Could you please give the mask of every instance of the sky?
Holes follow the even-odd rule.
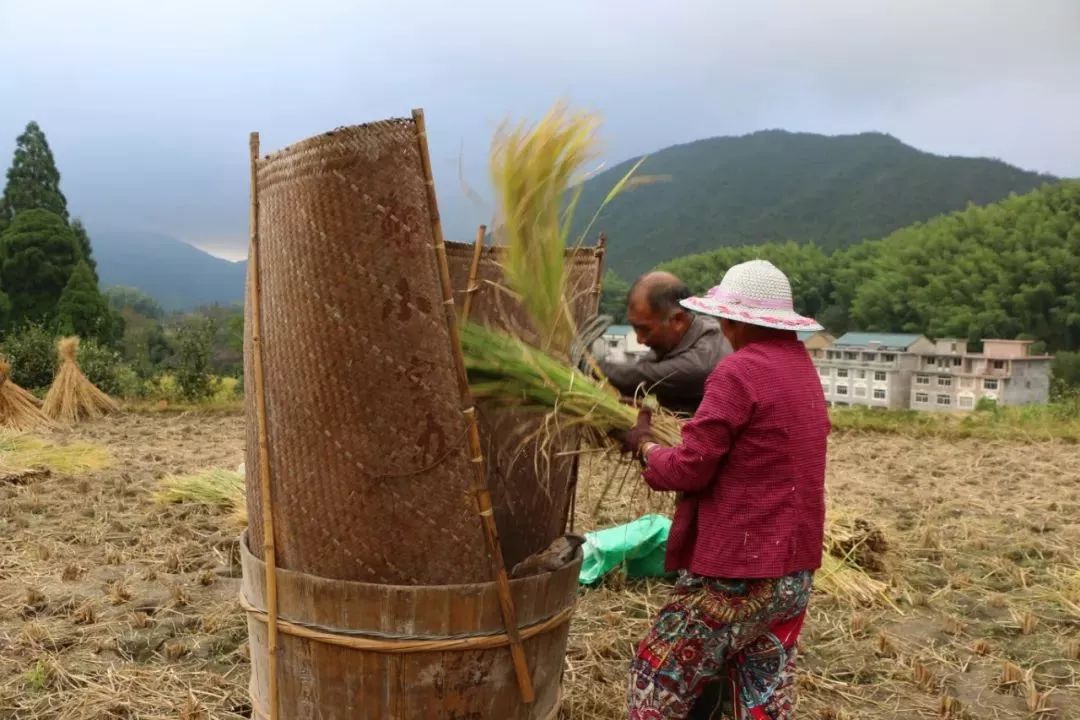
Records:
[[[613,163],[677,143],[773,128],[834,134],[879,130],[934,153],[995,157],[1027,169],[1076,178],[1080,171],[1080,0],[665,0],[547,0],[540,2],[263,0],[188,0],[182,3],[100,0],[0,0],[0,166],[7,167],[15,138],[31,119],[43,126],[56,157],[70,209],[94,231],[143,231],[169,235],[233,260],[246,253],[248,210],[248,132],[258,130],[266,153],[331,128],[425,110],[439,199],[448,238],[466,239],[495,213],[491,204],[473,198],[463,185],[486,197],[486,159],[492,134],[504,119],[535,120],[559,98],[601,115],[604,159]]]

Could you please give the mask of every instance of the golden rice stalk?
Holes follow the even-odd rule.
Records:
[[[19,431],[31,430],[42,427],[51,427],[55,423],[39,409],[37,400],[33,395],[10,380],[10,364],[0,359],[0,426]]]
[[[224,469],[211,469],[196,474],[168,476],[162,479],[155,497],[160,503],[192,503],[228,511],[239,526],[247,525],[245,482],[244,476],[240,473]]]
[[[510,335],[472,323],[468,323],[462,328],[461,342],[471,389],[475,398],[490,401],[502,405],[534,410],[552,419],[544,427],[552,433],[571,428],[583,430],[587,440],[601,446],[609,442],[606,437],[610,431],[631,429],[638,418],[638,409],[621,402],[596,381],[556,358]],[[677,418],[656,409],[653,416],[653,432],[658,442],[671,446],[679,444],[681,434]]]
[[[119,409],[117,403],[91,383],[79,368],[76,362],[79,340],[76,336],[60,339],[57,346],[60,362],[60,368],[46,396],[42,410],[48,417],[66,424],[74,423],[80,420],[96,418]]]
[[[7,472],[35,468],[46,468],[62,474],[71,474],[101,469],[111,464],[112,458],[107,449],[92,443],[80,442],[61,445],[47,442],[38,437],[16,432],[0,431],[0,470]]]
[[[825,552],[822,558],[822,565],[813,578],[816,589],[837,600],[854,605],[875,605],[881,603],[890,603],[887,584],[872,577],[861,569]]]

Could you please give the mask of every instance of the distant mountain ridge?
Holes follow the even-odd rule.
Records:
[[[159,234],[124,231],[92,232],[92,247],[102,288],[118,285],[135,287],[151,295],[167,310],[187,310],[214,303],[230,304],[243,302],[246,262],[232,262],[218,258],[172,237]]]
[[[814,242],[828,251],[886,235],[902,227],[974,204],[982,205],[1027,192],[1057,178],[1017,168],[995,159],[938,156],[923,152],[883,133],[831,136],[770,130],[737,137],[717,137],[665,148],[650,155],[638,173],[663,179],[634,189],[611,202],[594,227],[608,234],[608,266],[629,279],[665,260],[724,247],[778,241]],[[636,158],[613,167],[586,182],[576,217],[581,224],[591,219],[604,196],[631,167]]]

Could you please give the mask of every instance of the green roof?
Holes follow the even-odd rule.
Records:
[[[907,350],[925,336],[918,334],[886,333],[856,332],[848,332],[835,341],[832,347],[867,347],[873,344],[882,349],[901,351]]]

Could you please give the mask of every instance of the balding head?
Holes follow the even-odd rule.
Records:
[[[628,293],[628,304],[632,304],[637,300],[646,302],[652,312],[668,317],[675,312],[681,310],[680,300],[690,297],[691,293],[684,283],[676,276],[670,272],[654,271],[640,276],[633,284]]]
[[[637,334],[638,341],[652,349],[661,357],[676,347],[691,324],[692,318],[678,302],[692,295],[681,279],[670,273],[657,271],[648,273],[638,278],[631,287],[627,297],[628,317]]]

